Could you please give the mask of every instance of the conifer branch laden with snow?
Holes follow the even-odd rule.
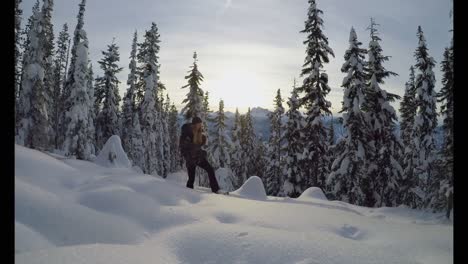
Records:
[[[68,26],[65,22],[57,40],[57,44],[56,57],[54,63],[53,95],[52,99],[53,104],[53,113],[51,114],[52,124],[55,133],[54,136],[54,144],[56,149],[59,149],[63,141],[63,136],[61,133],[61,121],[60,117],[63,110],[63,103],[62,98],[63,86],[65,82],[66,78],[66,74],[67,54],[69,48],[69,44],[70,36],[68,32]]]
[[[71,61],[68,76],[64,88],[63,96],[64,100],[64,111],[62,116],[64,135],[63,149],[67,156],[73,156],[77,158],[86,160],[90,159],[94,148],[90,139],[90,122],[93,122],[89,118],[89,108],[93,107],[93,98],[89,98],[89,80],[88,42],[85,30],[83,29],[84,23],[84,16],[86,0],[82,0],[79,6],[78,22],[76,26],[74,34]]]
[[[282,152],[283,148],[283,129],[282,118],[284,114],[284,109],[282,105],[283,100],[281,97],[280,89],[278,89],[277,94],[274,101],[275,105],[275,108],[273,112],[269,114],[270,124],[270,136],[267,147],[267,162],[266,166],[265,177],[266,191],[268,195],[276,196],[280,194],[284,193],[283,188],[283,178],[282,169],[284,165],[283,162],[283,156]]]
[[[107,51],[101,51],[104,57],[98,62],[104,74],[103,77],[96,78],[96,85],[102,89],[104,101],[102,109],[97,116],[96,125],[96,144],[98,149],[101,149],[110,137],[114,135],[120,135],[119,126],[119,116],[120,114],[118,97],[116,99],[116,93],[118,93],[118,86],[120,82],[116,76],[123,68],[119,67],[117,63],[120,61],[120,55],[118,50],[118,46],[114,43],[108,45]]]
[[[340,70],[348,75],[343,80],[342,86],[344,89],[343,106],[341,112],[343,112],[343,123],[347,133],[340,151],[332,164],[332,170],[327,180],[331,194],[334,198],[354,204],[363,205],[366,200],[364,190],[371,187],[369,177],[366,173],[366,160],[368,156],[369,147],[367,142],[369,137],[366,126],[366,119],[364,113],[361,109],[364,98],[365,81],[366,77],[364,72],[366,64],[364,60],[366,50],[359,47],[362,43],[357,40],[357,36],[354,28],[351,28],[349,40],[350,45],[344,56],[345,62]]]
[[[213,160],[213,167],[216,168],[222,167],[223,168],[230,168],[230,156],[229,156],[231,141],[229,137],[226,132],[226,126],[225,122],[226,118],[224,112],[224,101],[220,100],[219,104],[219,108],[216,114],[215,121],[215,130],[213,135],[213,139],[210,145],[210,150],[208,151],[212,154]]]
[[[144,97],[139,107],[139,112],[141,113],[140,120],[144,150],[143,165],[143,171],[148,174],[157,174],[161,172],[161,158],[162,154],[161,141],[161,124],[160,120],[161,116],[158,112],[156,108],[157,84],[159,79],[159,71],[158,58],[160,40],[157,25],[153,22],[150,30],[146,31],[143,43],[139,44],[139,51],[137,55],[138,61],[141,65],[140,80],[139,85],[145,89]]]
[[[16,142],[27,147],[45,150],[50,149],[50,137],[51,129],[49,117],[50,113],[50,95],[49,91],[50,87],[45,86],[50,82],[50,61],[49,53],[51,52],[49,43],[50,37],[48,30],[45,28],[48,18],[46,14],[50,11],[46,4],[50,2],[45,1],[43,9],[39,12],[39,3],[36,4],[30,22],[30,27],[28,31],[27,42],[27,46],[24,52],[23,65],[19,103],[17,135]]]
[[[245,174],[245,170],[244,163],[242,159],[241,136],[241,120],[239,112],[237,107],[234,118],[234,124],[231,133],[231,141],[230,162],[231,169],[233,173],[237,178],[237,182],[234,186],[236,189],[242,186],[242,185],[246,179],[243,178]]]
[[[303,146],[304,142],[298,139],[303,138],[303,128],[305,124],[304,118],[299,111],[298,93],[295,83],[289,99],[287,103],[289,107],[288,111],[286,112],[287,120],[285,127],[284,140],[286,144],[283,151],[284,155],[284,162],[283,173],[285,180],[283,186],[284,194],[290,197],[297,198],[307,187],[307,177],[303,172],[300,167],[302,160]]]
[[[417,206],[421,208],[430,206],[434,191],[439,191],[431,189],[435,180],[435,163],[436,159],[435,152],[434,131],[437,125],[436,99],[435,86],[435,78],[433,70],[435,63],[434,59],[429,56],[423,32],[419,25],[417,32],[418,42],[418,47],[414,54],[416,61],[415,67],[416,71],[415,83],[416,93],[415,103],[417,108],[413,128],[413,140],[411,144],[412,156],[412,166],[406,169],[412,177],[417,177],[418,185],[411,190],[417,195],[418,199],[412,206]]]
[[[328,75],[322,71],[323,67],[323,63],[329,63],[329,55],[334,56],[333,50],[328,45],[328,38],[322,33],[323,21],[321,17],[323,11],[317,8],[316,0],[309,0],[309,6],[305,28],[301,33],[308,33],[307,39],[303,42],[306,44],[306,56],[301,75],[307,77],[303,80],[303,84],[298,88],[298,93],[305,93],[299,100],[300,106],[306,108],[306,113],[305,126],[303,130],[304,137],[300,139],[304,142],[304,150],[301,168],[304,174],[309,176],[307,183],[310,186],[325,187],[325,180],[329,173],[329,162],[327,154],[328,147],[326,138],[327,136],[326,130],[323,124],[323,116],[331,114],[330,108],[332,104],[324,98],[330,91],[328,84]]]
[[[184,78],[188,80],[188,84],[187,84],[181,88],[189,88],[189,92],[187,93],[186,97],[182,102],[182,104],[187,104],[182,108],[181,112],[184,116],[186,120],[190,120],[196,116],[202,118],[203,106],[203,91],[200,87],[200,84],[203,80],[203,75],[199,72],[197,62],[197,54],[195,51],[193,57],[194,60],[193,64],[190,68],[192,69],[188,71],[189,74]]]
[[[371,18],[371,24],[369,28],[371,39],[369,43],[368,53],[368,64],[366,68],[367,76],[367,84],[364,90],[364,100],[362,105],[367,121],[367,126],[369,137],[367,142],[370,146],[366,173],[370,179],[370,188],[364,189],[365,201],[364,205],[369,207],[382,206],[396,206],[399,193],[398,185],[402,178],[403,170],[400,164],[400,154],[402,147],[401,143],[394,133],[397,120],[396,112],[389,102],[399,99],[399,96],[389,93],[380,87],[384,83],[384,79],[398,74],[384,69],[383,63],[389,60],[389,57],[382,54],[383,51],[379,43],[381,40],[378,34],[375,21]]]
[[[442,149],[440,155],[439,165],[440,169],[437,174],[437,178],[433,182],[434,186],[432,188],[434,197],[431,203],[431,207],[438,211],[442,210],[446,210],[447,219],[450,215],[451,205],[453,197],[453,182],[454,172],[453,170],[454,162],[454,96],[453,92],[454,88],[454,72],[453,63],[454,59],[453,38],[450,47],[446,48],[443,55],[443,60],[441,63],[441,69],[443,73],[442,80],[442,87],[440,91],[437,95],[438,100],[441,104],[440,113],[444,116],[443,123],[444,139]]]

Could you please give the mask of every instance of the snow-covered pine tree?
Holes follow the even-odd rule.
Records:
[[[19,85],[17,93],[18,103],[18,107],[16,112],[17,116],[16,120],[17,126],[18,126],[20,118],[19,119],[20,112],[21,111],[19,111],[21,107],[19,107],[22,87],[22,83],[23,79],[25,66],[26,62],[26,57],[25,55],[30,45],[29,33],[31,29],[32,28],[36,13],[39,13],[39,0],[36,0],[36,1],[32,9],[32,14],[28,19],[28,21],[25,27],[21,32],[20,45],[21,55],[19,65],[20,63],[20,68]]]
[[[120,82],[117,77],[117,74],[123,69],[116,64],[119,62],[120,58],[118,47],[115,43],[112,43],[107,46],[107,51],[102,51],[103,57],[98,63],[103,71],[103,76],[96,80],[99,87],[102,87],[104,96],[103,106],[97,117],[96,126],[96,148],[101,149],[110,137],[114,135],[120,135],[119,126],[119,103],[115,95],[118,90],[118,85]]]
[[[254,158],[255,162],[253,164],[255,173],[253,174],[263,179],[265,178],[265,173],[267,166],[267,148],[268,142],[263,141],[258,138],[257,137],[257,141],[255,145]],[[282,181],[281,183],[280,190],[278,194],[278,196],[284,196],[284,191],[282,187]]]
[[[367,129],[365,116],[361,109],[361,105],[364,100],[363,90],[365,89],[365,66],[364,57],[367,51],[359,47],[363,44],[358,41],[354,28],[351,28],[349,40],[350,45],[344,56],[345,62],[340,70],[344,73],[347,73],[343,80],[344,93],[342,110],[343,114],[343,122],[347,132],[343,148],[337,156],[332,165],[332,170],[327,180],[327,183],[332,194],[335,198],[352,204],[365,205],[365,199],[364,190],[370,187],[370,181],[365,171],[368,154],[368,146],[367,142],[370,136],[366,134]]]
[[[236,184],[233,186],[237,189],[245,182],[244,175],[244,163],[242,159],[241,135],[241,117],[237,108],[236,109],[233,127],[231,133],[230,159],[230,168],[237,179]]]
[[[414,118],[416,114],[416,99],[415,76],[414,67],[411,65],[409,79],[405,85],[405,93],[401,102],[399,110],[401,114],[400,133],[404,148],[401,163],[404,169],[400,185],[398,204],[405,204],[414,208],[416,208],[419,201],[419,197],[414,191],[418,184],[418,180],[413,170],[414,166],[413,162],[414,160],[413,155],[417,154],[412,151]]]
[[[55,132],[54,140],[55,148],[59,148],[61,146],[63,139],[63,135],[61,135],[60,122],[60,116],[63,110],[62,91],[65,80],[66,74],[66,68],[68,47],[70,36],[68,32],[68,26],[65,22],[57,40],[57,46],[56,55],[54,63],[54,74],[52,102],[53,104],[53,111],[50,116],[52,125]]]
[[[172,103],[169,110],[168,125],[169,131],[171,156],[170,161],[170,172],[178,171],[181,167],[181,160],[182,158],[180,154],[179,145],[179,138],[180,134],[178,120],[178,112],[176,106]]]
[[[30,20],[31,27],[28,31],[28,36],[27,38],[28,44],[24,53],[23,69],[21,82],[21,91],[19,100],[18,123],[18,134],[16,140],[17,143],[30,148],[45,150],[50,147],[49,142],[50,125],[48,114],[49,104],[48,92],[44,82],[46,70],[46,58],[44,55],[46,52],[46,39],[45,30],[42,30],[43,20],[43,12],[39,12],[37,3],[37,9],[33,9],[33,14]]]
[[[133,166],[137,166],[142,170],[144,169],[145,163],[145,154],[146,149],[144,145],[143,144],[144,142],[142,130],[140,124],[140,120],[138,111],[135,111],[134,114],[132,121],[133,121],[133,134],[131,138],[131,143],[130,143],[132,147],[131,154],[130,154],[134,159],[134,161],[132,161]]]
[[[263,177],[263,171],[260,171],[256,164],[256,152],[258,139],[255,134],[251,113],[250,107],[249,106],[247,113],[241,117],[241,123],[241,144],[242,152],[243,156],[242,161],[244,163],[245,169],[244,179],[248,179],[248,177],[252,176],[256,176]]]
[[[90,146],[90,149],[91,155],[96,155],[96,131],[95,124],[96,116],[93,108],[95,96],[94,95],[94,83],[93,85],[94,75],[93,68],[91,62],[92,61],[88,61],[89,65],[89,69],[87,79],[87,85],[89,101],[88,110],[88,121],[89,127],[88,138]]]
[[[42,11],[41,9],[42,17],[40,24],[41,30],[41,34],[44,39],[43,43],[44,69],[44,80],[43,80],[46,93],[45,92],[47,102],[46,104],[47,108],[49,137],[48,148],[51,149],[55,146],[55,142],[54,138],[56,133],[54,129],[55,125],[53,122],[56,121],[52,118],[54,110],[54,103],[53,99],[54,89],[54,54],[55,56],[54,47],[54,37],[52,20],[53,4],[54,6],[53,0],[43,0]]]
[[[162,151],[160,139],[161,130],[160,123],[160,115],[157,111],[155,103],[156,91],[155,87],[159,80],[159,73],[158,54],[160,49],[159,45],[160,41],[157,25],[153,22],[150,30],[145,32],[144,41],[138,44],[139,50],[137,57],[138,61],[141,65],[140,81],[139,86],[145,89],[144,97],[139,106],[140,120],[144,150],[143,166],[142,168],[145,173],[154,175],[157,174],[160,167],[160,160],[157,158],[162,156]]]
[[[453,63],[454,59],[453,42],[452,42],[451,46],[445,49],[443,56],[443,60],[441,63],[441,69],[443,73],[442,80],[442,87],[439,93],[437,94],[438,102],[442,103],[440,112],[444,117],[443,121],[444,139],[441,154],[441,159],[440,164],[442,169],[441,173],[437,173],[437,179],[433,183],[437,185],[433,187],[434,191],[438,188],[439,192],[435,193],[434,199],[431,204],[432,208],[438,210],[446,210],[448,217],[451,209],[448,205],[448,201],[453,193],[453,179],[454,175],[453,168],[453,161],[454,149],[453,138],[454,132],[453,128],[454,102],[453,92],[454,86],[454,72]]]
[[[418,40],[418,47],[414,54],[416,61],[415,67],[416,71],[415,85],[416,93],[415,103],[416,107],[416,114],[414,120],[412,139],[410,146],[411,154],[411,160],[407,163],[405,168],[406,178],[416,177],[417,186],[409,186],[411,192],[415,193],[415,201],[410,201],[409,206],[421,208],[425,208],[429,206],[433,197],[434,193],[432,189],[436,168],[435,164],[436,158],[434,136],[434,131],[437,125],[436,96],[434,89],[435,85],[435,78],[433,70],[435,63],[434,59],[429,56],[423,32],[420,25],[418,28],[417,34]]]
[[[182,104],[186,104],[181,110],[181,112],[184,116],[187,121],[191,121],[191,119],[195,116],[202,118],[203,106],[203,91],[200,87],[200,84],[203,79],[203,75],[199,72],[197,62],[197,54],[195,51],[193,56],[194,60],[193,64],[190,68],[192,69],[188,71],[189,74],[184,78],[188,80],[188,84],[187,84],[181,88],[189,88],[189,91],[186,96],[187,96],[182,102]]]
[[[135,102],[135,97],[137,77],[137,67],[136,63],[137,47],[137,31],[135,31],[133,40],[132,44],[132,48],[130,56],[129,71],[127,82],[128,88],[124,96],[122,110],[122,126],[121,135],[122,147],[126,152],[130,160],[135,164],[135,160],[132,155],[134,154],[132,144],[133,128],[133,119],[136,111]]]
[[[405,92],[402,100],[400,104],[400,108],[399,110],[401,114],[400,131],[400,135],[402,142],[404,146],[409,146],[412,140],[412,135],[415,113],[416,115],[416,110],[415,99],[416,95],[415,80],[415,76],[414,67],[411,65],[410,70],[409,80],[405,84]]]
[[[211,144],[211,140],[214,133],[211,128],[213,126],[210,124],[214,123],[214,119],[211,118],[210,115],[212,112],[209,106],[209,92],[205,90],[205,93],[201,95],[203,97],[202,106],[202,111],[201,118],[203,122],[203,126],[207,137],[207,143],[202,147],[205,151]],[[208,174],[204,170],[196,169],[197,175],[201,175],[202,184],[200,186],[210,187],[209,186]],[[207,151],[207,159],[209,163],[213,165],[215,162],[212,151]],[[215,171],[217,167],[214,166]]]
[[[215,120],[214,119],[210,117],[210,115],[212,112],[209,106],[209,92],[207,91],[206,90],[203,96],[202,111],[203,114],[201,115],[203,116],[202,120],[204,121],[203,126],[208,129],[210,127],[209,123],[214,123]],[[207,131],[208,133],[212,131]]]
[[[161,161],[161,166],[159,170],[162,177],[166,178],[170,170],[171,156],[170,140],[168,120],[169,118],[169,111],[170,101],[168,97],[165,101],[163,96],[162,89],[160,89],[159,109],[160,117],[161,135],[160,133],[162,148],[162,155],[160,159]]]
[[[78,21],[75,29],[73,41],[73,47],[71,51],[71,61],[67,79],[64,88],[64,110],[62,115],[64,135],[63,149],[67,156],[74,156],[79,159],[87,160],[91,158],[93,148],[89,139],[90,130],[89,117],[89,108],[92,107],[92,100],[88,94],[88,79],[89,75],[88,62],[88,42],[85,30],[83,29],[84,23],[84,16],[86,0],[82,0],[79,6],[79,13],[77,17]]]
[[[18,102],[19,88],[21,79],[20,74],[21,76],[21,71],[20,67],[22,54],[21,49],[21,43],[22,39],[21,32],[21,20],[22,20],[21,16],[23,12],[19,5],[23,1],[21,0],[15,0],[15,30],[14,28],[15,34],[15,52],[14,56],[15,64],[15,107],[18,108]]]
[[[230,149],[230,139],[226,132],[226,126],[225,122],[226,118],[224,112],[224,101],[220,99],[219,104],[219,108],[216,114],[215,120],[215,124],[214,126],[215,130],[213,134],[213,139],[209,147],[209,152],[212,153],[213,161],[213,167],[216,168],[222,167],[223,168],[230,168],[230,155],[229,157]]]
[[[303,81],[303,85],[298,88],[298,92],[305,94],[299,99],[300,105],[305,107],[306,113],[304,132],[304,149],[302,166],[301,170],[309,177],[308,182],[308,186],[316,186],[323,189],[325,185],[325,180],[329,172],[329,162],[327,154],[328,146],[326,129],[323,124],[323,116],[331,114],[330,108],[332,104],[324,98],[330,91],[328,84],[328,77],[326,73],[322,72],[323,63],[329,63],[329,55],[334,56],[333,50],[328,45],[328,38],[322,33],[323,21],[320,15],[324,12],[316,7],[316,0],[309,0],[309,6],[307,18],[305,22],[305,29],[300,33],[308,33],[307,38],[303,43],[307,45],[306,50],[306,56],[301,75],[306,77]]]
[[[304,118],[299,111],[298,93],[296,85],[294,81],[294,86],[289,99],[287,103],[289,108],[286,114],[288,118],[285,129],[284,139],[286,143],[286,147],[283,151],[284,155],[284,161],[283,172],[285,180],[283,186],[284,193],[288,196],[294,198],[298,197],[307,187],[307,182],[306,175],[304,175],[300,168],[301,164],[304,142],[300,139],[303,139],[303,127],[305,124]]]
[[[368,51],[367,83],[366,87],[363,91],[364,95],[364,100],[362,108],[366,115],[370,137],[368,142],[370,146],[369,151],[369,156],[367,160],[367,173],[371,187],[363,190],[366,197],[366,201],[364,205],[370,207],[395,206],[398,198],[399,190],[398,184],[401,180],[403,172],[400,162],[399,151],[402,147],[401,142],[393,132],[395,128],[397,120],[396,112],[389,103],[400,97],[390,93],[380,87],[384,83],[384,79],[397,74],[386,69],[383,65],[384,62],[389,60],[389,56],[384,56],[380,44],[381,38],[378,36],[377,25],[372,17],[371,23],[368,29],[370,30],[370,39]]]
[[[270,137],[268,142],[267,151],[267,161],[265,175],[264,179],[267,195],[277,196],[282,188],[283,182],[282,167],[283,169],[282,155],[283,129],[282,118],[284,113],[284,109],[282,105],[283,100],[281,97],[280,89],[278,89],[274,102],[275,108],[273,112],[269,113],[270,127]]]
[[[129,66],[130,71],[127,82],[128,88],[123,100],[122,115],[122,129],[121,133],[122,137],[122,145],[133,165],[142,169],[144,168],[143,157],[144,152],[142,135],[139,118],[138,110],[135,102],[137,82],[137,65],[136,61],[137,57],[137,32],[135,31],[133,40]]]
[[[340,152],[339,149],[340,145],[336,144],[335,136],[336,138],[335,129],[335,120],[332,114],[330,121],[330,126],[328,130],[328,148],[327,153],[329,161],[330,159],[329,166],[329,171],[333,170],[332,169],[332,163],[335,159],[336,158],[336,154]],[[333,196],[330,189],[330,186],[326,184],[324,189],[323,190],[325,194],[331,198]]]
[[[413,130],[413,140],[411,147],[413,154],[412,168],[414,174],[418,179],[418,185],[415,191],[420,198],[420,202],[417,207],[424,208],[430,206],[432,199],[437,191],[434,187],[433,181],[437,180],[435,177],[435,164],[436,158],[434,136],[434,131],[437,125],[436,99],[435,86],[435,77],[432,69],[435,65],[434,59],[428,55],[428,50],[422,29],[418,26],[417,36],[418,38],[418,47],[414,54],[416,61],[415,67],[416,71],[415,85],[416,91],[416,98],[415,102],[417,107]]]

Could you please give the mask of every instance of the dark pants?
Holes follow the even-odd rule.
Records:
[[[195,174],[196,166],[198,166],[205,170],[208,174],[211,189],[213,192],[217,192],[219,190],[219,186],[217,181],[215,175],[213,167],[209,164],[206,158],[201,158],[199,162],[186,160],[186,165],[188,173],[188,179],[186,187],[194,189]]]

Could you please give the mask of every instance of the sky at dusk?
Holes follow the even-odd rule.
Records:
[[[179,110],[188,90],[180,88],[186,84],[185,77],[193,62],[193,51],[198,53],[198,68],[205,78],[200,87],[209,93],[211,110],[216,110],[220,99],[224,100],[226,111],[234,111],[237,106],[242,114],[249,107],[260,107],[272,109],[276,90],[280,88],[284,99],[290,96],[294,77],[299,84],[304,77],[299,76],[305,56],[305,33],[299,33],[304,27],[308,6],[308,0],[115,0],[87,0],[84,25],[89,41],[89,51],[95,75],[103,75],[97,63],[102,57],[102,53],[115,37],[120,53],[120,66],[125,69],[117,76],[121,82],[119,89],[121,96],[125,94],[131,44],[134,32],[138,30],[138,43],[143,40],[144,31],[150,29],[152,21],[158,25],[160,36],[160,80],[166,85],[169,95]],[[327,98],[331,101],[333,115],[340,110],[343,97],[342,81],[345,74],[340,71],[345,51],[348,47],[349,32],[352,26],[366,49],[370,40],[367,28],[372,16],[378,24],[384,55],[392,56],[384,66],[388,69],[400,75],[388,78],[382,88],[402,96],[409,73],[409,68],[415,61],[413,54],[417,46],[416,28],[421,25],[425,35],[430,54],[436,61],[436,91],[440,91],[441,83],[440,64],[444,50],[450,43],[452,36],[450,32],[453,23],[451,18],[452,0],[317,0],[317,7],[323,11],[324,31],[335,54],[324,68],[328,74],[331,91]],[[76,24],[79,0],[55,0],[53,13],[54,33],[56,38],[64,23],[68,23],[72,35]],[[19,7],[23,10],[22,28],[30,15],[34,0],[23,0]],[[399,101],[392,105],[399,109]]]

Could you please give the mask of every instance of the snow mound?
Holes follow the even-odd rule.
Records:
[[[239,189],[233,192],[233,194],[236,194],[240,196],[249,198],[265,200],[267,199],[267,197],[263,183],[261,179],[257,176],[251,176]]]
[[[316,187],[310,187],[304,191],[297,199],[300,200],[310,200],[311,198],[316,199],[324,200],[327,201],[327,199],[323,192],[320,188]]]
[[[132,165],[122,147],[120,137],[116,135],[112,135],[107,141],[97,157],[96,156],[95,163],[97,164],[106,167],[127,168],[131,168]]]

